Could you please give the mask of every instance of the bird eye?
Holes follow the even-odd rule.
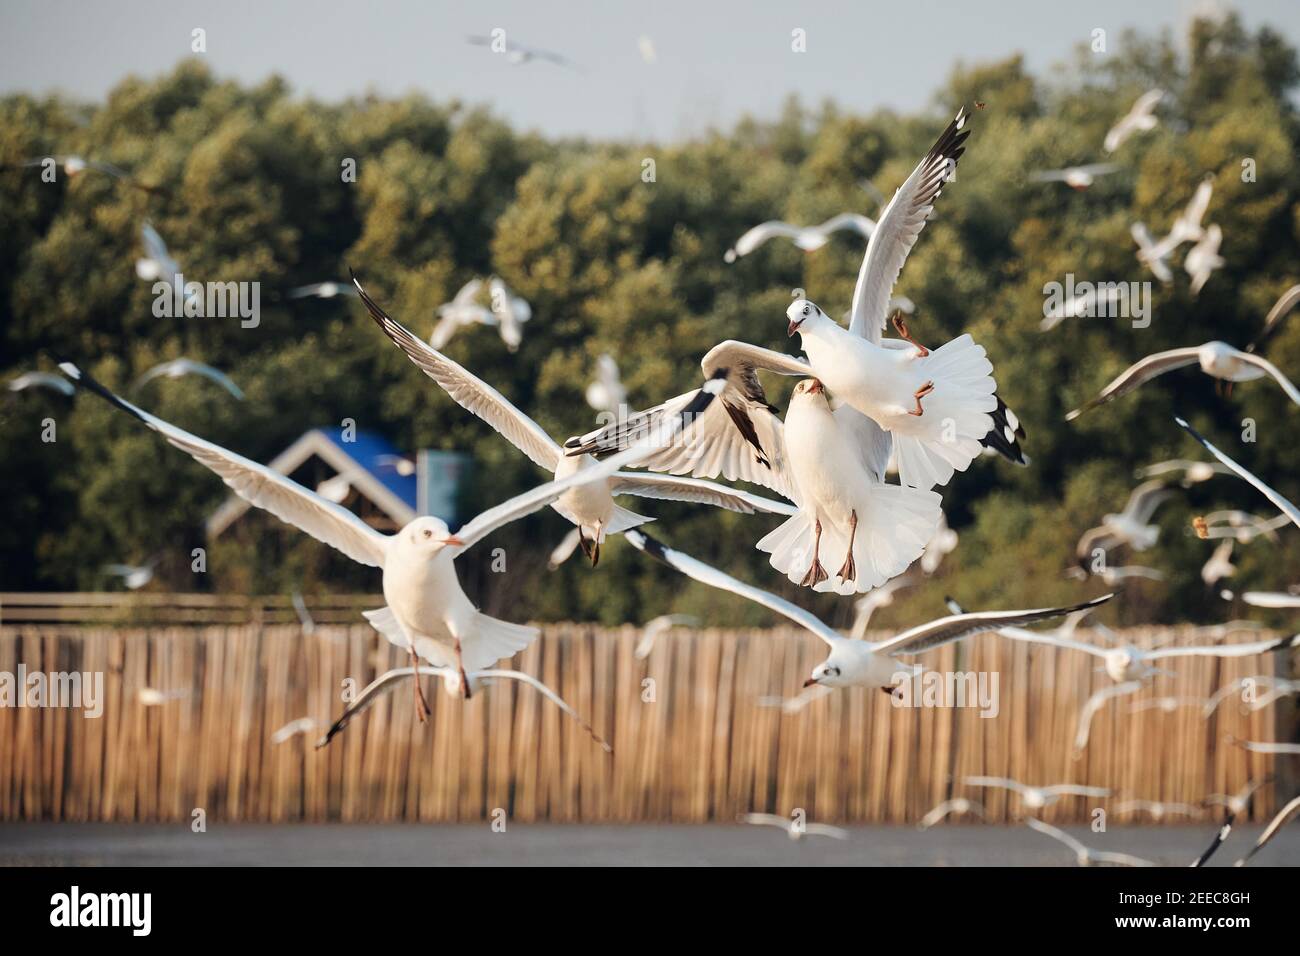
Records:
[[[810,307],[806,306],[803,309],[803,315],[807,316],[809,313],[809,308]]]
[[[423,533],[423,537],[427,538],[431,538],[432,534],[431,529],[424,529],[422,533]]]

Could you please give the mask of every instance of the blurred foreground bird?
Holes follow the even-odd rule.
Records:
[[[1105,152],[1113,153],[1135,133],[1153,130],[1158,124],[1158,119],[1154,114],[1155,108],[1165,96],[1163,90],[1156,88],[1145,93],[1136,100],[1126,114],[1108,130],[1103,143]]]

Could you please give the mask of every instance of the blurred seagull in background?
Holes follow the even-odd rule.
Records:
[[[429,344],[434,348],[440,350],[444,348],[459,329],[470,325],[477,324],[495,327],[499,323],[491,310],[477,301],[484,285],[481,279],[475,278],[466,283],[456,294],[451,302],[440,305],[436,311],[439,319],[429,337]]]
[[[1246,348],[1246,352],[1254,352],[1274,334],[1300,301],[1300,284],[1289,287],[1279,298],[1267,314],[1264,325],[1260,332]]]
[[[1195,819],[1199,818],[1204,815],[1201,809],[1185,803],[1152,801],[1148,800],[1135,799],[1120,802],[1115,808],[1115,812],[1120,815],[1130,816],[1145,813],[1150,816],[1153,821],[1159,822],[1169,815],[1175,815],[1184,816]]]
[[[357,298],[357,292],[350,284],[334,281],[325,281],[317,283],[301,286],[289,290],[287,297],[292,299],[309,298],[330,299],[341,296]]]
[[[199,375],[212,381],[225,389],[238,400],[243,400],[244,394],[226,374],[209,365],[186,358],[178,358],[155,365],[142,374],[132,385],[132,390],[137,390],[150,381],[160,377],[176,379],[192,374]]]
[[[100,172],[146,193],[157,194],[163,191],[160,187],[145,184],[121,168],[106,162],[91,160],[77,154],[65,154],[34,158],[14,165],[9,168],[28,168],[37,167],[46,168],[51,164],[62,168],[65,174],[70,180],[88,170]]]
[[[1030,817],[1025,822],[1031,828],[1064,844],[1074,852],[1078,866],[1109,865],[1137,867],[1156,866],[1153,862],[1127,854],[1095,850],[1088,847],[1067,833],[1054,826]]]
[[[508,62],[514,65],[522,65],[535,61],[547,62],[581,71],[579,67],[569,59],[557,53],[540,48],[527,46],[507,40],[503,29],[498,38],[495,34],[491,36],[471,35],[466,38],[470,44],[489,47],[493,52],[503,54]]]
[[[1239,476],[1257,489],[1295,525],[1300,528],[1300,509],[1241,465],[1210,443],[1182,418],[1176,416],[1175,421],[1214,456]]]
[[[295,736],[308,734],[314,732],[320,725],[319,721],[310,717],[301,717],[288,722],[275,731],[270,738],[270,742],[274,745],[281,745]]]
[[[146,281],[162,280],[172,283],[176,282],[181,273],[180,265],[172,258],[164,241],[152,224],[147,221],[141,226],[141,234],[145,255],[137,259],[135,265],[137,276]]]
[[[173,701],[189,698],[191,691],[182,689],[165,691],[147,687],[138,688],[136,696],[137,702],[143,706],[160,706]]]
[[[1104,149],[1106,153],[1113,153],[1135,133],[1149,131],[1155,128],[1159,121],[1153,112],[1164,96],[1164,91],[1157,87],[1141,95],[1130,108],[1129,112],[1110,128],[1104,139]]]
[[[533,676],[514,670],[482,668],[462,673],[453,667],[419,665],[417,673],[441,678],[444,689],[450,696],[466,698],[499,680],[513,680],[535,689],[578,723],[606,753],[613,753],[613,747],[583,718],[552,689]],[[398,686],[402,681],[416,678],[417,666],[390,669],[364,688],[316,744],[317,749],[326,746],[356,717]]]
[[[157,566],[160,560],[160,556],[154,556],[142,565],[134,565],[119,563],[111,563],[103,566],[102,571],[105,575],[120,578],[125,586],[131,590],[138,590],[152,581]]]
[[[488,280],[490,309],[498,324],[501,338],[511,353],[516,352],[522,342],[523,334],[522,326],[532,318],[532,309],[527,301],[513,293],[500,278],[493,276]]]
[[[972,776],[961,779],[964,786],[1005,789],[1018,795],[1026,809],[1041,809],[1056,803],[1063,797],[1069,796],[1104,797],[1110,796],[1113,791],[1109,789],[1075,784],[1058,784],[1043,786],[1029,786],[1010,778],[991,776]]]
[[[1293,593],[1275,592],[1248,591],[1240,594],[1241,599],[1246,603],[1252,606],[1276,609],[1289,608],[1300,608],[1300,594]],[[1222,593],[1225,599],[1231,600],[1233,596],[1232,591],[1226,591]]]
[[[1193,519],[1193,526],[1198,537],[1205,539],[1215,539],[1230,538],[1243,545],[1261,536],[1276,544],[1279,540],[1276,531],[1290,523],[1290,519],[1284,514],[1280,514],[1269,520],[1240,510],[1221,510]],[[1231,470],[1216,462],[1215,467],[1223,468],[1225,473],[1232,474]]]
[[[833,233],[839,231],[851,231],[869,239],[877,226],[874,220],[860,214],[845,211],[815,226],[797,226],[781,220],[769,220],[746,231],[724,255],[724,261],[731,263],[751,253],[771,239],[778,238],[790,238],[797,247],[805,252],[812,252],[826,245]]]
[[[848,839],[849,831],[829,825],[804,822],[801,815],[797,812],[789,819],[772,814],[756,813],[749,813],[738,816],[739,822],[754,825],[774,827],[785,831],[792,840],[799,840],[808,836],[820,836],[842,840]]]
[[[1065,576],[1077,580],[1085,580],[1091,575],[1100,578],[1107,587],[1114,587],[1124,581],[1132,579],[1162,580],[1166,577],[1163,572],[1157,569],[1146,566],[1137,565],[1127,566],[1113,566],[1107,565],[1098,571],[1092,572],[1079,567],[1068,568],[1065,572]]]
[[[950,815],[957,815],[972,814],[982,819],[986,818],[983,806],[979,803],[963,797],[957,797],[940,803],[928,812],[918,824],[918,829],[925,830],[932,827]]]
[[[1205,229],[1203,235],[1186,254],[1183,265],[1184,269],[1192,279],[1190,290],[1193,295],[1197,295],[1213,272],[1224,266],[1225,261],[1218,253],[1222,240],[1222,231],[1216,223]]]
[[[1076,191],[1082,191],[1094,184],[1096,178],[1113,173],[1122,168],[1116,163],[1098,163],[1067,167],[1062,169],[1035,171],[1028,176],[1029,182],[1063,182]]]
[[[1105,551],[1125,545],[1135,551],[1144,551],[1156,544],[1161,529],[1151,520],[1159,506],[1175,495],[1161,480],[1149,480],[1134,488],[1120,513],[1103,515],[1101,524],[1085,532],[1076,544],[1076,557],[1080,568],[1090,572],[1098,549]]]
[[[1238,568],[1230,561],[1235,544],[1235,540],[1229,539],[1219,544],[1203,566],[1200,573],[1203,581],[1207,587],[1213,587],[1218,581],[1234,576]]]
[[[608,352],[597,357],[595,379],[586,387],[585,396],[588,405],[598,412],[615,413],[626,406],[627,392],[621,381],[619,368],[614,358]]]
[[[1233,794],[1222,794],[1218,793],[1207,796],[1202,802],[1208,805],[1215,805],[1224,806],[1234,818],[1240,816],[1247,812],[1254,794],[1262,786],[1269,782],[1273,778],[1268,777],[1257,780],[1249,781],[1242,789]]]
[[[1198,365],[1205,374],[1222,381],[1237,383],[1251,381],[1271,376],[1295,404],[1300,405],[1300,390],[1274,365],[1260,356],[1239,350],[1221,341],[1211,341],[1201,345],[1168,350],[1152,354],[1135,363],[1109,383],[1097,396],[1066,415],[1066,421],[1073,421],[1086,411],[1111,401],[1172,370]]]
[[[939,524],[931,538],[925,545],[925,549],[920,559],[920,565],[924,574],[932,575],[936,572],[944,557],[955,551],[958,544],[958,533],[948,527],[945,514],[941,512]]]
[[[1177,471],[1183,471],[1183,476],[1180,483],[1184,487],[1206,481],[1218,474],[1232,474],[1231,470],[1222,464],[1186,459],[1174,459],[1155,463],[1135,470],[1135,477],[1142,479],[1158,477]]]
[[[1207,174],[1198,185],[1192,197],[1172,225],[1169,233],[1158,243],[1153,255],[1163,258],[1184,242],[1199,242],[1206,233],[1202,221],[1206,213],[1213,194],[1213,177]]]
[[[1148,267],[1156,278],[1166,284],[1173,282],[1173,273],[1168,263],[1169,250],[1154,240],[1144,223],[1135,221],[1130,227],[1130,233],[1138,247],[1137,260]]]
[[[1229,734],[1225,737],[1230,742],[1250,752],[1273,755],[1293,755],[1300,754],[1300,743],[1288,742],[1255,741],[1238,738],[1233,735]]]
[[[698,626],[699,620],[693,616],[681,614],[660,615],[645,624],[642,630],[642,634],[634,650],[634,658],[640,661],[648,658],[658,638],[676,627]]]
[[[69,396],[75,394],[75,387],[64,378],[54,374],[40,371],[29,371],[21,374],[12,379],[8,384],[8,390],[12,392],[19,392],[31,388],[44,388]]]
[[[1300,812],[1300,796],[1296,796],[1281,809],[1270,822],[1247,855],[1236,862],[1234,866],[1239,867],[1243,866],[1267,845],[1288,822]]]

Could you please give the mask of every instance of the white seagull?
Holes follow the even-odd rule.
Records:
[[[1208,805],[1217,805],[1225,807],[1233,818],[1247,812],[1254,793],[1272,778],[1264,778],[1259,780],[1250,781],[1240,790],[1233,794],[1211,794],[1202,801]]]
[[[532,420],[496,390],[425,343],[390,316],[356,283],[363,302],[377,325],[409,359],[461,406],[476,415],[558,480],[580,473],[597,464],[591,456],[570,457]],[[580,529],[582,548],[595,566],[606,535],[620,533],[651,519],[634,513],[614,503],[615,495],[628,495],[708,504],[747,514],[758,512],[794,514],[793,506],[707,481],[642,472],[611,474],[604,482],[585,482],[554,502],[553,508]],[[655,423],[657,430],[707,393],[699,389],[671,415]],[[707,387],[716,391],[724,386],[720,379]],[[679,445],[682,439],[675,433],[671,445]],[[643,457],[649,450],[648,443],[636,457]]]
[[[626,408],[627,392],[621,381],[620,371],[616,361],[610,354],[604,353],[597,357],[595,379],[586,387],[585,396],[588,405],[598,412],[616,413],[622,408]]]
[[[639,660],[644,660],[649,657],[658,638],[676,627],[695,626],[699,625],[699,620],[691,615],[678,614],[660,615],[643,625],[641,636],[634,650],[634,659]]]
[[[1222,238],[1222,229],[1216,224],[1211,224],[1204,232],[1201,238],[1186,254],[1183,265],[1184,269],[1192,279],[1190,290],[1193,295],[1197,295],[1213,272],[1225,265],[1225,260],[1219,254]]]
[[[963,797],[957,797],[940,803],[929,811],[918,824],[918,829],[924,830],[929,829],[948,816],[956,814],[973,814],[985,820],[985,813],[982,804]]]
[[[972,776],[963,778],[962,783],[969,786],[1004,789],[1013,792],[1019,796],[1025,808],[1037,810],[1050,806],[1066,796],[1109,797],[1113,791],[1108,788],[1095,787],[1069,783],[1043,786],[1030,786],[1010,778],[991,776]]]
[[[292,299],[309,298],[331,299],[339,296],[356,297],[357,293],[352,284],[335,281],[325,281],[296,287],[288,291],[287,297]]]
[[[141,228],[142,243],[146,254],[135,262],[137,277],[147,281],[163,280],[175,284],[182,271],[176,260],[172,258],[164,241],[152,224],[146,221]]]
[[[1252,606],[1277,609],[1292,608],[1300,608],[1300,594],[1288,592],[1276,592],[1246,591],[1239,596],[1246,603]]]
[[[884,641],[872,642],[845,637],[826,625],[811,613],[775,595],[740,581],[683,553],[667,547],[637,528],[624,535],[631,544],[687,576],[707,585],[739,595],[783,615],[826,643],[830,649],[827,659],[814,667],[803,687],[818,685],[835,688],[859,686],[892,690],[901,679],[916,673],[918,667],[895,660],[896,656],[917,654],[979,634],[1016,624],[1027,624],[1060,616],[1108,601],[1113,595],[1106,595],[1083,604],[1065,607],[950,615],[910,629]]]
[[[1106,153],[1113,153],[1128,139],[1136,133],[1150,131],[1158,125],[1158,119],[1154,114],[1155,108],[1164,96],[1163,90],[1156,88],[1141,95],[1134,103],[1127,114],[1118,121],[1106,134],[1103,145]]]
[[[724,255],[724,260],[729,263],[749,254],[769,240],[779,237],[791,239],[798,248],[806,252],[811,252],[821,248],[829,241],[831,234],[837,231],[853,231],[869,239],[876,228],[876,223],[866,216],[846,211],[814,226],[799,226],[778,220],[769,220],[746,231]]]
[[[1183,477],[1180,483],[1185,487],[1206,481],[1218,474],[1232,474],[1231,470],[1222,464],[1184,459],[1174,459],[1158,462],[1136,470],[1134,476],[1143,479],[1158,477],[1179,471],[1183,472]]]
[[[140,687],[136,694],[137,702],[143,706],[160,706],[170,702],[189,698],[191,691],[183,689],[163,690],[147,687]]]
[[[1114,163],[1095,163],[1068,167],[1060,169],[1036,171],[1029,174],[1028,180],[1032,182],[1062,182],[1077,191],[1085,190],[1095,183],[1096,178],[1118,171],[1120,166]]]
[[[1155,277],[1163,283],[1167,284],[1173,282],[1173,274],[1168,263],[1168,255],[1171,250],[1162,243],[1156,243],[1144,223],[1135,221],[1130,228],[1130,234],[1138,246],[1137,257],[1138,261],[1147,266]]]
[[[1294,309],[1300,301],[1300,283],[1290,287],[1281,295],[1267,314],[1264,325],[1260,332],[1247,347],[1246,351],[1253,352],[1277,331],[1283,321]]]
[[[1175,416],[1175,421],[1188,432],[1216,458],[1239,476],[1257,489],[1295,525],[1300,528],[1300,509],[1280,494],[1209,442],[1182,418]]]
[[[1279,540],[1276,532],[1291,522],[1286,514],[1279,514],[1269,519],[1236,509],[1213,512],[1193,519],[1193,528],[1201,539],[1217,539],[1230,538],[1243,545],[1261,536],[1276,544]],[[1222,468],[1224,473],[1232,474],[1231,470],[1216,461],[1215,467]]]
[[[143,565],[132,565],[121,563],[112,563],[104,565],[102,570],[105,575],[121,578],[125,586],[131,590],[136,590],[145,586],[153,579],[156,567],[159,562],[159,558],[155,556]]]
[[[1025,821],[1028,826],[1064,844],[1074,852],[1077,865],[1082,867],[1096,865],[1111,865],[1137,867],[1156,866],[1152,862],[1132,855],[1091,849],[1067,833],[1054,826],[1030,817]]]
[[[363,614],[390,642],[409,651],[413,664],[419,656],[436,667],[456,667],[467,695],[470,691],[468,671],[480,671],[528,646],[539,634],[538,629],[497,620],[478,611],[461,589],[453,561],[495,529],[543,508],[571,489],[604,479],[641,450],[638,446],[560,481],[550,482],[485,511],[452,534],[444,522],[434,516],[418,516],[393,536],[378,532],[353,513],[327,501],[278,472],[193,435],[138,408],[112,393],[70,362],[59,366],[74,382],[131,415],[220,476],[241,497],[338,550],[359,563],[382,569],[386,607]],[[699,405],[705,407],[713,394],[705,390]],[[417,698],[424,705],[423,694],[416,682]]]
[[[795,812],[790,819],[771,814],[757,813],[747,813],[738,817],[739,822],[748,824],[775,827],[786,832],[791,840],[799,840],[807,836],[820,836],[843,840],[850,836],[847,830],[829,825],[805,822],[799,812]]]
[[[319,721],[311,717],[300,717],[286,723],[276,730],[270,737],[270,742],[274,745],[281,745],[296,736],[312,733],[319,727]]]
[[[1162,257],[1184,242],[1197,242],[1205,235],[1205,227],[1201,224],[1213,195],[1213,176],[1206,175],[1198,185],[1192,197],[1172,225],[1169,233],[1160,241],[1154,254]]]
[[[606,753],[613,753],[613,747],[583,718],[554,691],[535,677],[516,670],[481,668],[462,673],[453,667],[418,665],[418,673],[441,678],[444,690],[454,697],[469,698],[471,694],[499,680],[514,680],[535,689],[583,727]],[[362,690],[316,744],[317,749],[324,747],[357,716],[371,706],[384,695],[395,689],[402,681],[415,678],[417,666],[392,669],[382,674]]]
[[[540,61],[579,70],[578,66],[567,58],[557,53],[540,48],[526,46],[506,39],[502,30],[502,37],[499,42],[495,36],[471,35],[466,38],[470,44],[489,47],[494,52],[503,53],[507,61],[513,65],[522,65],[535,61]]]
[[[953,552],[957,547],[959,538],[957,532],[949,528],[946,519],[946,515],[941,514],[939,525],[931,539],[927,543],[923,554],[920,560],[921,569],[927,575],[932,575],[936,572],[944,557]]]
[[[1116,399],[1163,374],[1176,369],[1198,365],[1205,374],[1217,379],[1233,383],[1251,381],[1270,376],[1276,381],[1293,403],[1300,405],[1300,390],[1273,364],[1260,356],[1239,350],[1221,341],[1211,341],[1201,345],[1168,350],[1151,354],[1129,367],[1112,381],[1095,397],[1066,415],[1066,421],[1072,421],[1088,410]]]
[[[477,301],[483,287],[482,279],[474,278],[459,289],[452,301],[439,306],[436,312],[439,319],[429,337],[429,343],[434,349],[442,350],[460,328],[475,324],[479,324],[494,327],[499,323],[491,310]]]
[[[18,392],[31,388],[45,388],[69,396],[75,393],[75,387],[65,379],[52,373],[37,371],[30,371],[21,374],[12,379],[8,384],[8,390],[12,392]]]
[[[1237,568],[1231,561],[1235,540],[1229,538],[1219,544],[1201,569],[1201,578],[1207,587],[1212,587],[1219,581],[1235,575]]]
[[[1185,803],[1152,801],[1139,799],[1121,801],[1115,808],[1115,812],[1120,815],[1129,816],[1146,813],[1155,821],[1160,821],[1169,815],[1178,815],[1196,819],[1204,815],[1201,809]]]
[[[514,353],[520,346],[523,335],[522,326],[532,318],[532,309],[527,301],[513,293],[500,278],[493,276],[488,280],[490,309],[498,324],[500,336],[510,352]]]
[[[964,471],[981,452],[987,438],[1007,446],[994,448],[1021,464],[1023,457],[1003,428],[1007,425],[985,350],[965,334],[931,352],[912,339],[900,314],[895,313],[893,323],[904,342],[889,344],[881,341],[890,294],[904,263],[965,147],[967,113],[962,109],[890,201],[869,242],[856,284],[849,330],[845,330],[814,303],[799,298],[787,309],[788,335],[799,334],[813,373],[840,403],[853,407],[893,435],[901,483],[923,489],[948,483],[955,471]]]
[[[238,400],[243,400],[245,394],[226,374],[209,365],[186,358],[179,358],[159,363],[144,372],[132,385],[132,390],[137,390],[150,381],[160,377],[176,379],[193,374],[206,378],[222,387]]]
[[[1288,742],[1256,741],[1246,740],[1228,734],[1226,740],[1250,752],[1272,755],[1300,755],[1300,743]]]
[[[1157,508],[1175,494],[1160,481],[1154,479],[1142,483],[1131,492],[1121,513],[1104,514],[1101,524],[1084,532],[1076,545],[1076,557],[1081,568],[1091,573],[1099,549],[1103,552],[1125,545],[1135,551],[1144,551],[1156,544],[1161,529],[1151,521]]]
[[[155,194],[162,192],[160,187],[144,184],[129,173],[119,167],[107,162],[91,160],[77,154],[64,154],[41,157],[28,160],[16,165],[20,168],[45,167],[51,163],[62,168],[66,176],[71,179],[88,170],[97,171],[148,193]]]

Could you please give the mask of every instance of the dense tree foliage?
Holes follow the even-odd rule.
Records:
[[[15,95],[0,101],[0,159],[10,163],[53,153],[77,153],[129,169],[152,193],[91,172],[45,184],[36,169],[0,170],[0,368],[5,378],[71,355],[118,389],[156,361],[185,354],[227,370],[248,394],[243,404],[199,379],[153,381],[134,395],[157,415],[262,461],[310,428],[352,419],[404,448],[463,449],[475,459],[466,512],[520,491],[543,477],[524,456],[441,393],[378,332],[355,300],[285,300],[285,288],[357,272],[391,313],[425,334],[436,307],[472,276],[497,273],[535,309],[521,350],[511,355],[491,329],[467,329],[447,349],[561,439],[593,424],[582,394],[600,352],[617,354],[633,404],[641,408],[695,384],[701,354],[727,336],[788,350],[783,310],[796,286],[836,315],[848,307],[863,247],[845,234],[811,255],[777,241],[729,266],[721,255],[747,227],[772,216],[812,223],[844,210],[877,212],[862,179],[891,194],[959,103],[981,100],[965,158],[904,269],[898,289],[918,303],[913,331],[931,345],[967,330],[989,350],[1003,395],[1026,423],[1031,468],[983,459],[945,488],[945,508],[962,541],[935,581],[890,609],[901,618],[938,609],[947,590],[972,607],[1070,601],[1102,589],[1064,578],[1078,534],[1124,504],[1136,467],[1167,457],[1205,457],[1171,420],[1178,409],[1286,494],[1300,497],[1300,411],[1267,381],[1242,385],[1225,398],[1195,370],[1177,373],[1067,425],[1062,416],[1142,354],[1217,338],[1244,346],[1279,292],[1300,279],[1300,129],[1292,99],[1300,75],[1294,51],[1269,29],[1251,35],[1232,19],[1195,23],[1185,56],[1170,39],[1122,38],[1123,55],[1080,54],[1046,76],[1031,76],[1021,59],[956,69],[925,116],[855,116],[792,102],[775,123],[745,120],[730,131],[675,145],[553,141],[516,132],[484,111],[412,97],[327,104],[298,98],[277,78],[247,89],[186,62],[161,80],[126,79],[99,105]],[[248,514],[212,545],[207,574],[191,574],[189,551],[203,542],[202,522],[227,493],[217,478],[101,402],[30,390],[0,399],[0,555],[4,590],[102,588],[104,562],[163,557],[155,588],[261,591],[376,589],[378,577],[262,514]],[[595,571],[576,559],[552,574],[545,556],[569,527],[550,511],[506,529],[462,560],[462,578],[488,609],[521,618],[593,618],[612,624],[677,609],[720,623],[768,621],[766,612],[686,583],[616,539]],[[1118,319],[1071,319],[1046,335],[1037,331],[1048,281],[1149,281],[1128,232],[1135,219],[1162,235],[1206,174],[1216,186],[1207,221],[1223,227],[1226,264],[1195,297],[1180,269],[1172,286],[1153,285],[1154,321],[1144,330]],[[1245,483],[1219,477],[1185,492],[1160,511],[1161,545],[1140,557],[1169,577],[1132,586],[1108,613],[1125,621],[1222,620],[1231,612],[1197,575],[1212,546],[1189,534],[1189,517],[1219,506],[1273,513]],[[262,283],[261,325],[247,330],[235,319],[156,319],[151,288],[133,271],[145,219],[155,225],[190,279]],[[664,539],[788,596],[796,591],[751,546],[776,520],[658,502],[638,502]],[[1027,181],[1029,171],[1100,160],[1105,130],[1153,85],[1169,91],[1157,130],[1134,137],[1114,157],[1124,168],[1083,192]],[[1238,548],[1236,587],[1279,588],[1300,579],[1300,534]],[[1300,378],[1300,320],[1269,343],[1268,356]],[[838,624],[851,615],[851,601],[797,596]],[[489,573],[490,547],[506,548],[508,573]],[[768,395],[781,406],[792,383],[773,380]],[[1240,441],[1244,418],[1257,422],[1258,442]],[[56,420],[57,442],[41,441],[43,419]],[[356,160],[356,183],[343,182],[341,165]]]

